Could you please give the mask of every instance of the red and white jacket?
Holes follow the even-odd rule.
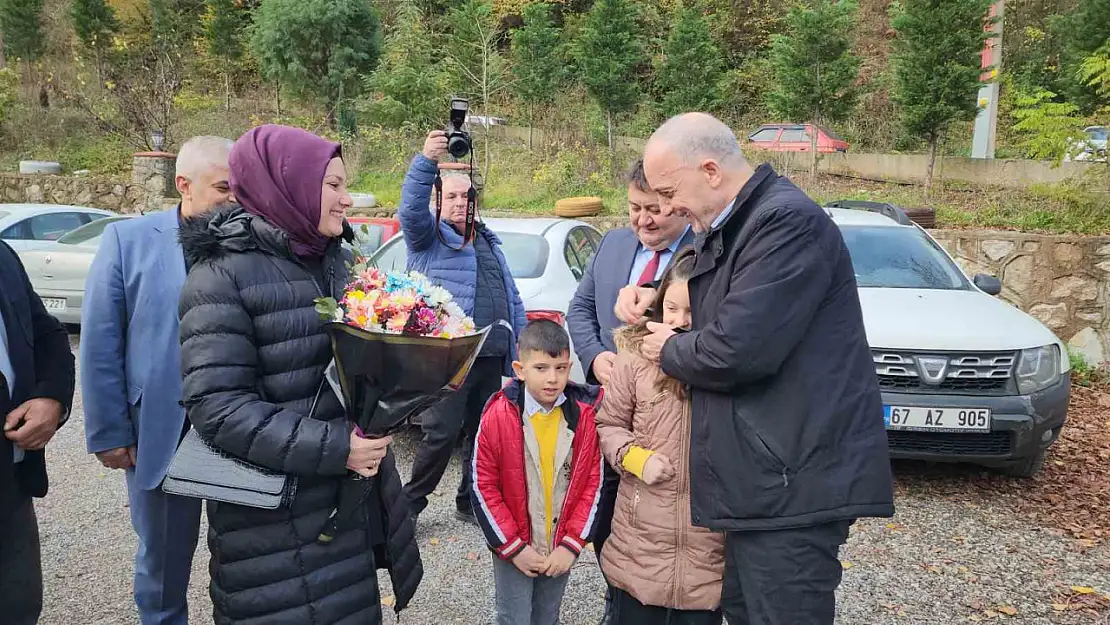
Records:
[[[598,523],[598,510],[604,463],[599,446],[595,418],[603,393],[602,388],[569,383],[564,392],[566,400],[562,405],[564,424],[556,454],[556,473],[552,511],[555,525],[550,546],[545,532],[543,492],[536,452],[527,449],[536,442],[529,420],[524,418],[524,384],[518,380],[512,380],[488,401],[482,415],[473,453],[471,496],[476,517],[490,547],[501,559],[510,560],[529,545],[545,555],[558,546],[564,546],[577,556],[592,537]]]

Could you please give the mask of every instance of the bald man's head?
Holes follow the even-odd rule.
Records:
[[[711,115],[703,113],[686,113],[671,118],[652,134],[645,149],[644,168],[649,185],[659,194],[661,208],[665,211],[675,211],[690,221],[696,231],[709,231],[713,221],[728,205],[751,175],[752,171],[741,151],[736,136],[728,126]]]
[[[736,166],[745,161],[735,134],[726,124],[710,114],[694,112],[681,114],[669,119],[653,133],[647,144],[648,149],[654,144],[661,144],[681,158],[686,165],[695,165],[705,158],[711,158],[721,163]]]

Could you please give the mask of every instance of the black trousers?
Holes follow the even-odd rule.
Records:
[[[470,466],[474,442],[483,409],[488,399],[501,388],[501,375],[504,360],[500,357],[479,357],[462,387],[422,414],[421,425],[423,437],[415,452],[411,479],[404,489],[413,517],[418,515],[428,506],[427,498],[437,487],[450,463],[453,451],[461,435],[463,436],[462,477],[456,497],[458,511],[471,512],[470,492],[471,478]]]
[[[43,605],[43,586],[40,545],[36,515],[30,498],[23,498],[20,502],[0,512],[0,607],[1,621],[8,625],[34,625],[38,620]]]
[[[726,563],[722,594],[722,609],[730,625],[833,625],[835,612],[835,591],[842,578],[842,566],[838,557],[839,548],[846,540],[852,521],[837,521],[810,527],[769,531],[731,532],[726,534]]]
[[[611,625],[722,625],[722,613],[720,609],[711,611],[707,610],[681,610],[655,606],[644,605],[631,595],[623,590],[615,587],[611,589],[612,601]]]

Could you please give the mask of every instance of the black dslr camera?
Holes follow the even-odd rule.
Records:
[[[465,158],[472,150],[472,143],[470,134],[463,129],[468,111],[468,100],[461,98],[452,98],[450,105],[449,122],[445,130],[448,142],[447,149],[450,155],[456,159]]]

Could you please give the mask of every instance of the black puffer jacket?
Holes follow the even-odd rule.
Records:
[[[297,476],[295,494],[289,503],[274,511],[208,502],[211,590],[216,624],[246,622],[270,625],[339,624],[378,624],[381,617],[376,568],[390,569],[398,611],[407,605],[422,578],[422,567],[401,493],[399,476],[392,455],[383,460],[375,490],[381,500],[367,509],[383,515],[386,544],[374,549],[366,520],[324,545],[315,540],[336,502],[349,450],[349,431],[340,403],[326,387],[314,418],[307,417],[332,353],[313,300],[321,293],[309,270],[291,254],[286,234],[235,205],[184,223],[180,237],[191,269],[180,302],[184,402],[191,425],[219,448],[257,464]],[[340,294],[347,273],[338,243],[329,248],[322,267],[332,295]]]

